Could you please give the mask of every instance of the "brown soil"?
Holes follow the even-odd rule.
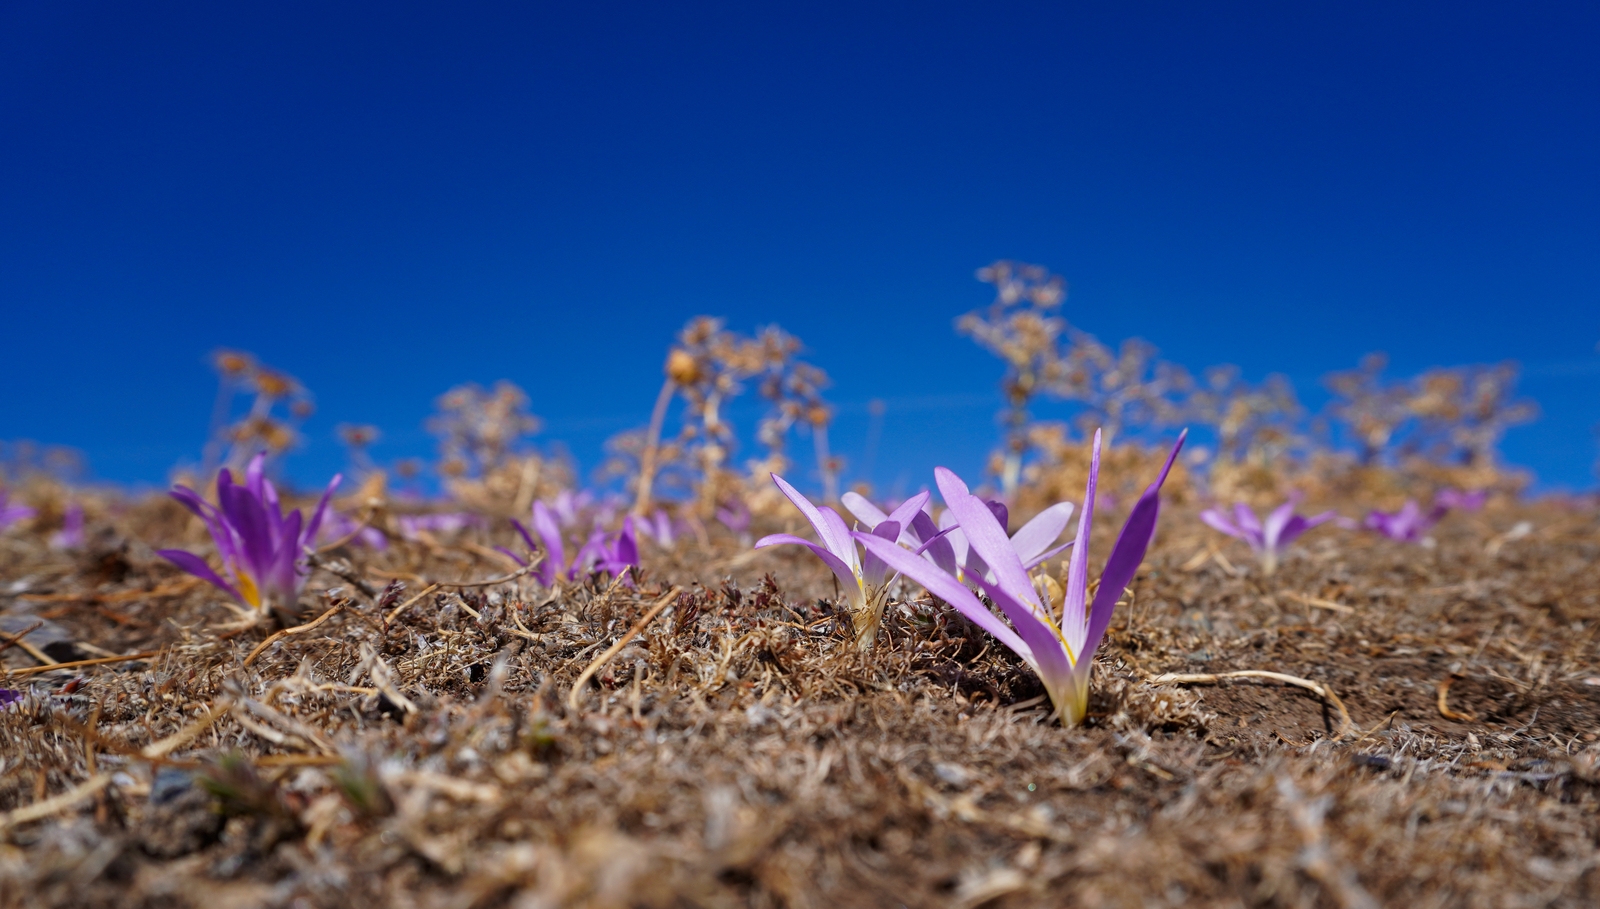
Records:
[[[1432,550],[1327,528],[1313,532],[1274,578],[1259,577],[1242,548],[1203,529],[1190,505],[1173,506],[1097,665],[1090,723],[1076,730],[1051,724],[1041,685],[1022,664],[937,602],[897,606],[873,652],[856,654],[823,568],[802,551],[747,552],[727,536],[646,552],[642,590],[601,583],[549,592],[527,581],[426,595],[386,626],[383,615],[433,581],[496,577],[507,569],[468,546],[398,544],[385,554],[339,550],[310,583],[312,612],[349,604],[308,633],[284,636],[246,663],[271,628],[228,632],[219,597],[108,530],[88,555],[53,554],[31,533],[0,537],[0,610],[65,632],[53,659],[157,651],[152,658],[14,677],[2,685],[30,692],[0,718],[0,906],[819,906],[1589,906],[1600,902],[1600,667],[1600,523],[1593,514],[1544,504],[1450,518]],[[199,541],[173,507],[145,502],[117,519],[128,540]],[[1347,710],[1307,689],[1268,680],[1152,685],[1157,674],[1272,670],[1326,685]],[[676,583],[687,591],[587,681],[568,706],[572,682]],[[11,670],[37,665],[20,647],[0,655]],[[1523,519],[1536,529],[1519,540],[1496,537]],[[380,604],[354,588],[352,577],[379,589]],[[151,745],[187,729],[192,739]],[[380,590],[396,574],[408,589]]]

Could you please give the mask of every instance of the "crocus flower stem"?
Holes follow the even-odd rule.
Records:
[[[1085,498],[1064,583],[1056,585],[1034,580],[991,509],[952,472],[940,467],[935,471],[939,488],[970,544],[988,568],[987,575],[967,577],[978,584],[1009,621],[1009,625],[985,606],[961,579],[880,535],[856,533],[855,538],[870,552],[892,568],[917,581],[1020,656],[1038,673],[1062,723],[1071,727],[1085,719],[1093,657],[1108,628],[1117,601],[1133,578],[1153,537],[1159,514],[1160,490],[1185,439],[1181,434],[1159,475],[1136,504],[1111,550],[1092,603],[1088,595],[1087,551],[1099,471],[1101,436],[1096,432]]]

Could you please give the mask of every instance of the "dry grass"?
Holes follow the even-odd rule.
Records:
[[[499,577],[507,569],[472,547],[398,544],[385,553],[338,550],[330,566],[369,585],[376,597],[321,569],[306,599],[326,621],[258,649],[270,629],[229,634],[214,591],[187,581],[134,540],[176,541],[194,532],[169,503],[143,502],[124,513],[88,553],[65,557],[27,533],[0,537],[0,608],[61,631],[54,660],[153,651],[150,659],[40,672],[3,683],[29,695],[0,715],[0,906],[774,906],[1582,906],[1598,901],[1600,526],[1593,514],[1532,505],[1450,519],[1434,550],[1320,530],[1269,580],[1244,569],[1245,553],[1202,530],[1190,504],[1175,504],[1101,655],[1089,725],[1069,731],[1047,723],[1042,687],[1020,663],[940,605],[916,601],[893,611],[873,653],[856,654],[823,568],[799,552],[745,553],[725,535],[646,552],[642,590],[607,583],[546,591],[523,577],[491,588],[439,589],[398,610],[428,583]],[[1352,722],[1310,690],[1256,678],[1200,687],[1150,684],[1161,672],[1218,674],[1263,669],[1307,679],[1340,697]],[[675,584],[685,591],[575,690],[572,684]],[[1518,520],[1534,522],[1533,535],[1490,545]],[[0,659],[16,670],[39,662],[13,646]]]

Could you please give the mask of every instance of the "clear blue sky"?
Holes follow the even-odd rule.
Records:
[[[988,301],[972,270],[1000,257],[1048,264],[1071,281],[1067,316],[1109,342],[1140,334],[1189,367],[1234,361],[1252,377],[1283,370],[1315,401],[1317,378],[1375,348],[1390,352],[1396,372],[1515,357],[1546,416],[1509,437],[1506,451],[1551,485],[1590,486],[1600,408],[1600,8],[1592,4],[1351,3],[709,4],[95,4],[64,0],[0,5],[0,434],[82,447],[100,478],[158,483],[177,460],[198,458],[214,389],[204,356],[219,345],[247,349],[306,381],[321,408],[290,471],[313,482],[341,464],[333,424],[370,421],[387,431],[381,458],[429,451],[421,425],[436,395],[457,382],[510,378],[528,389],[549,430],[592,465],[606,435],[646,420],[670,335],[691,314],[726,315],[738,329],[776,321],[800,336],[835,380],[840,449],[859,461],[871,397],[890,402],[879,477],[923,482],[935,460],[974,471],[993,440],[996,362],[953,333],[952,318]]]

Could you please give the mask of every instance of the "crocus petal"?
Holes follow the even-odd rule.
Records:
[[[546,553],[546,562],[554,573],[559,573],[567,569],[567,565],[560,527],[555,515],[543,502],[535,502],[533,506],[533,517],[534,529],[540,538]]]
[[[1262,543],[1262,526],[1256,514],[1247,504],[1241,502],[1234,504],[1235,523],[1242,531],[1258,543]]]
[[[847,491],[841,497],[841,501],[845,508],[865,526],[869,528],[873,527],[887,519],[888,515],[864,497],[852,491]]]
[[[636,567],[639,563],[639,555],[633,519],[629,516],[624,518],[614,551],[615,562]]]
[[[329,483],[306,525],[302,537],[309,544],[313,542],[325,516],[333,493],[342,480],[342,474],[336,474]]]
[[[171,550],[158,550],[157,554],[171,562],[183,571],[210,583],[242,602],[245,600],[234,587],[220,576],[200,557],[183,550],[169,549]]]
[[[1088,546],[1096,500],[1101,449],[1101,432],[1097,430],[1093,440],[1090,465],[1085,491],[1084,504],[1080,514],[1064,592],[1062,615],[1060,625],[1066,643],[1072,651],[1075,661],[1087,665],[1088,661],[1085,651],[1088,619],[1087,614],[1087,566]]]
[[[256,579],[263,579],[270,570],[272,551],[272,533],[262,504],[244,487],[222,482],[228,475],[224,470],[219,477],[218,492],[221,513],[225,521],[239,536],[240,546],[239,556],[243,567]]]
[[[1035,612],[1029,604],[1020,600],[1002,587],[979,577],[978,582],[983,589],[1005,613],[1031,651],[1033,659],[1029,661],[1051,693],[1052,699],[1073,673],[1075,655],[1069,652],[1057,630],[1047,617]],[[1077,656],[1077,662],[1083,662],[1083,657]]]
[[[1272,511],[1263,523],[1261,532],[1263,548],[1274,551],[1292,541],[1292,537],[1285,539],[1284,532],[1294,514],[1297,503],[1295,496]]]
[[[1030,571],[1054,556],[1074,546],[1075,541],[1069,541],[1065,543],[1048,550],[1031,559],[1024,562],[1024,567]]]
[[[861,559],[862,582],[868,587],[875,589],[883,586],[888,573],[887,565],[869,551]],[[871,535],[893,542],[898,540],[901,534],[900,523],[890,519],[881,522],[871,530]]]
[[[965,585],[930,562],[915,555],[894,544],[871,535],[857,532],[855,536],[867,550],[897,571],[910,578],[947,603],[1031,664],[1034,660],[1032,651],[1020,636],[985,607]]]
[[[772,479],[782,492],[812,525],[824,546],[841,558],[849,554],[850,561],[854,562],[854,552],[855,548],[848,535],[848,528],[834,512],[834,517],[839,520],[837,527],[843,528],[845,535],[840,536],[836,528],[831,526],[821,511],[779,475],[772,473]]]
[[[965,491],[967,485],[946,468],[938,467],[935,471],[936,481],[947,504],[958,520],[972,550],[982,558],[994,576],[998,586],[1042,613],[1043,609],[1028,574],[993,510],[983,501]]]
[[[951,543],[946,537],[951,529],[940,530],[934,523],[932,518],[925,511],[913,517],[912,524],[915,533],[919,539],[921,551],[925,551],[934,564],[951,575],[956,575],[960,568]]]
[[[838,579],[847,594],[859,589],[860,581],[856,578],[853,568],[828,549],[813,542],[792,534],[780,533],[764,537],[754,544],[757,549],[775,545],[793,544],[804,546],[820,557]]]
[[[1079,659],[1080,663],[1091,659],[1109,625],[1116,602],[1133,579],[1154,535],[1160,508],[1160,491],[1186,438],[1187,430],[1183,430],[1174,446],[1159,476],[1140,498],[1118,536],[1101,576],[1100,585],[1090,611],[1086,645]]]
[[[1012,546],[1025,564],[1036,559],[1060,537],[1067,527],[1075,507],[1072,502],[1060,502],[1045,509],[1028,522],[1011,537]]]
[[[841,560],[855,568],[859,568],[857,549],[851,540],[849,527],[838,513],[829,506],[821,506],[818,510],[829,533],[821,534],[825,544],[829,537],[842,543],[841,548],[834,550]]]
[[[1234,523],[1224,512],[1216,508],[1211,508],[1201,512],[1199,516],[1201,521],[1211,527],[1229,536],[1249,542],[1253,542],[1245,531]]]
[[[291,606],[300,588],[300,577],[297,570],[296,562],[302,555],[300,541],[301,537],[302,513],[295,508],[284,522],[282,537],[271,558],[269,572],[262,576],[263,592],[269,592],[276,598],[278,606]]]

